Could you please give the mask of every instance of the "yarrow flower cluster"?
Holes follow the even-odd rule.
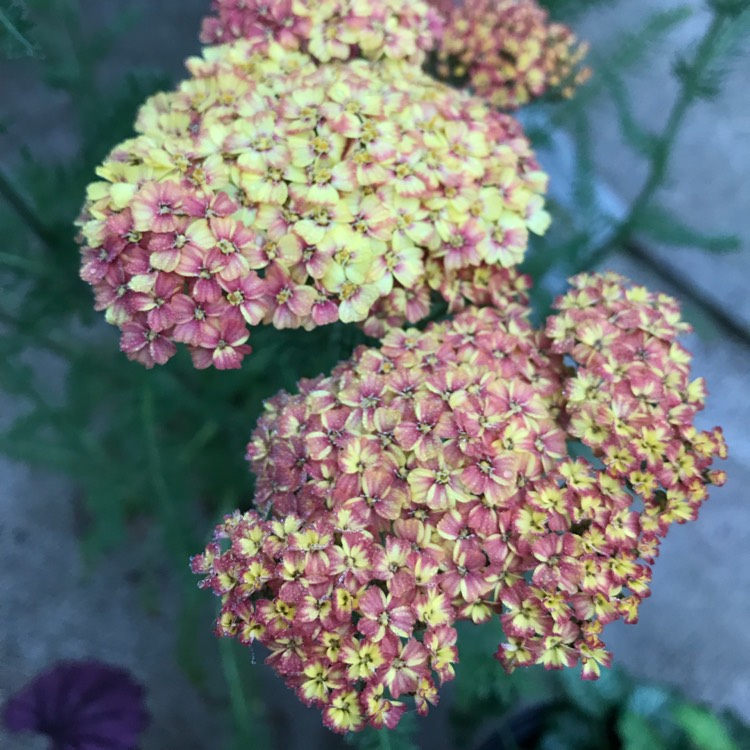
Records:
[[[673,521],[684,522],[706,495],[704,486],[723,482],[723,474],[708,470],[713,457],[726,455],[720,431],[697,432],[691,420],[702,403],[702,387],[688,382],[687,363],[674,337],[683,328],[672,300],[653,296],[613,275],[577,277],[543,334],[529,326],[526,300],[514,271],[503,271],[485,297],[490,307],[471,306],[446,323],[433,324],[425,330],[390,331],[379,349],[361,348],[329,376],[301,382],[299,395],[280,394],[269,401],[248,447],[248,457],[257,476],[255,504],[262,512],[228,515],[204,554],[193,559],[193,568],[223,601],[216,631],[249,645],[257,640],[270,650],[269,662],[305,702],[322,708],[325,723],[337,732],[396,725],[411,695],[420,714],[437,701],[437,686],[452,677],[458,656],[454,623],[463,618],[479,623],[498,616],[506,637],[496,655],[507,670],[538,663],[554,669],[582,663],[584,678],[595,678],[612,659],[601,638],[603,625],[620,618],[634,623],[640,601],[647,595],[656,541]],[[565,440],[579,436],[595,453],[591,460],[569,456]],[[592,413],[604,436],[587,426]],[[663,489],[647,488],[646,474]],[[643,388],[658,378],[660,388]]]
[[[714,457],[726,458],[726,448],[721,430],[698,432],[693,425],[697,412],[703,408],[706,394],[704,378],[689,379],[690,354],[675,340],[678,334],[691,328],[681,320],[676,301],[664,294],[654,295],[642,287],[625,287],[622,277],[612,273],[604,275],[581,275],[572,279],[573,290],[558,301],[559,313],[548,321],[546,332],[552,342],[551,351],[571,357],[577,365],[575,374],[565,380],[567,432],[592,449],[608,476],[642,499],[644,507],[640,520],[642,533],[633,551],[646,560],[653,562],[659,541],[671,523],[694,520],[706,494],[706,484],[722,485],[726,479],[723,471],[709,470]]]
[[[464,2],[449,0],[432,0],[432,4],[444,13],[446,21],[437,52],[437,73],[442,79],[466,81],[475,93],[488,99],[493,105],[503,109],[515,109],[554,88],[567,97],[571,97],[575,88],[589,77],[589,71],[580,64],[589,47],[579,42],[569,28],[561,24],[549,22],[547,12],[532,0],[468,0]]]
[[[536,663],[552,669],[581,665],[584,679],[594,679],[612,660],[601,637],[604,625],[618,619],[635,623],[661,539],[672,524],[694,519],[709,486],[726,480],[711,464],[727,454],[721,430],[699,431],[693,423],[706,395],[702,379],[690,381],[689,355],[675,340],[686,329],[674,299],[649,293],[614,274],[576,276],[542,331],[529,324],[528,280],[517,272],[532,232],[542,234],[550,221],[542,203],[547,182],[517,121],[493,108],[513,109],[553,87],[568,95],[587,73],[578,66],[586,48],[530,0],[478,0],[456,5],[445,0],[215,0],[201,38],[212,45],[186,63],[191,76],[174,91],[153,96],[139,112],[135,137],[117,146],[98,170],[81,217],[82,278],[93,286],[98,310],[122,330],[121,349],[146,367],[165,363],[184,343],[197,367],[237,368],[249,352],[250,327],[311,328],[341,320],[383,340],[378,348],[360,348],[329,375],[301,381],[297,395],[282,393],[269,400],[246,451],[256,477],[255,511],[228,515],[192,568],[223,602],[216,633],[269,648],[268,660],[305,703],[321,708],[326,725],[338,732],[397,725],[409,702],[424,715],[458,662],[456,622],[499,620],[505,637],[495,654],[507,671]],[[399,328],[427,316],[433,296],[443,297],[453,318],[420,330]],[[455,90],[419,68],[438,39],[437,74],[448,80],[464,79],[474,93]]]
[[[424,60],[425,52],[431,49],[442,30],[442,21],[438,13],[424,0],[314,0],[213,0],[215,15],[204,20],[200,40],[207,44],[219,44],[238,39],[250,39],[260,43],[277,42],[289,49],[301,50],[320,63],[359,57],[374,61],[382,58],[403,59],[419,65]]]
[[[280,328],[313,327],[337,321],[361,323],[369,335],[382,335],[388,326],[417,321],[429,312],[431,293],[438,292],[458,306],[469,277],[521,262],[530,231],[544,233],[549,221],[541,199],[547,183],[517,122],[474,97],[434,81],[409,62],[388,58],[375,62],[360,59],[319,65],[305,52],[291,50],[265,36],[209,48],[187,63],[192,76],[174,92],[155,95],[141,110],[136,125],[140,135],[117,146],[97,172],[103,181],[91,184],[81,223],[84,246],[81,276],[95,288],[97,309],[122,330],[122,350],[147,366],[166,363],[180,342],[188,346],[196,367],[236,368],[248,352],[249,327],[264,323]]]

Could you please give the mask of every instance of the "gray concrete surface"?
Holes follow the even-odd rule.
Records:
[[[714,491],[696,522],[671,530],[654,568],[653,596],[643,604],[638,625],[613,627],[608,640],[620,665],[649,679],[664,680],[717,707],[730,707],[750,721],[750,632],[745,625],[750,618],[750,399],[750,351],[709,325],[708,336],[691,335],[685,343],[694,354],[694,373],[705,376],[710,391],[707,406],[701,417],[701,426],[723,425],[730,451],[727,486]],[[676,145],[667,185],[656,198],[688,224],[704,232],[737,234],[743,249],[734,254],[714,255],[688,248],[648,246],[678,277],[686,279],[746,326],[750,320],[750,214],[747,200],[750,169],[750,101],[745,93],[750,64],[750,38],[730,71],[722,95],[715,101],[698,103],[690,113]],[[632,31],[655,9],[689,4],[694,14],[671,34],[645,70],[627,82],[638,121],[658,132],[663,126],[677,91],[670,70],[676,53],[695,43],[707,27],[709,16],[700,2],[629,0],[587,15],[579,26],[580,37],[590,39],[594,48],[604,54],[624,30]],[[646,176],[641,164],[623,144],[612,107],[603,105],[594,113],[592,135],[596,167],[609,189],[627,204],[637,195]],[[655,289],[673,292],[662,278],[649,273],[629,258],[616,258],[605,265]]]
[[[715,101],[700,101],[690,111],[678,139],[668,175],[668,185],[655,196],[660,203],[680,216],[685,223],[704,233],[737,234],[742,241],[742,252],[716,255],[689,248],[661,248],[650,243],[656,255],[669,263],[677,273],[692,280],[709,297],[746,325],[750,325],[750,296],[746,293],[750,278],[750,215],[748,196],[748,168],[750,164],[750,101],[746,93],[747,78],[750,73],[750,36],[744,43],[744,52],[729,66],[721,95]],[[676,55],[697,42],[707,27],[710,17],[701,0],[622,0],[583,18],[579,28],[580,36],[591,40],[594,49],[605,55],[624,31],[636,31],[648,15],[658,9],[689,6],[693,14],[677,27],[648,59],[648,66],[627,78],[635,117],[647,129],[660,133],[676,96],[676,85],[671,71]],[[643,160],[634,157],[621,138],[613,106],[599,107],[593,120],[592,141],[597,171],[626,202],[638,194],[644,180]]]
[[[0,632],[0,703],[28,680],[58,660],[97,658],[126,667],[148,688],[148,707],[153,719],[143,748],[204,750],[222,736],[221,713],[207,711],[201,697],[178,668],[173,656],[176,619],[174,577],[164,570],[159,612],[146,612],[138,586],[132,582],[142,564],[137,554],[121,548],[97,563],[94,569],[86,569],[80,556],[75,529],[75,489],[68,480],[35,472],[1,459],[2,499],[0,506],[0,543],[3,572],[0,593],[3,611]],[[0,730],[0,748],[24,750],[47,747],[40,738],[10,737]]]
[[[187,750],[219,747],[221,732],[216,718],[180,672],[173,657],[174,614],[168,593],[160,613],[145,613],[136,586],[129,582],[138,566],[129,550],[115,550],[93,570],[85,571],[75,539],[75,487],[67,480],[0,460],[0,701],[51,662],[61,657],[98,656],[127,666],[148,685],[153,724],[142,750]],[[611,629],[608,640],[620,665],[644,677],[665,680],[714,705],[732,707],[750,721],[750,509],[750,463],[748,378],[750,353],[720,334],[708,339],[690,338],[697,373],[706,376],[711,394],[704,416],[705,426],[724,425],[730,447],[727,487],[715,492],[696,523],[673,529],[655,566],[654,596],[644,604],[639,624]],[[684,133],[674,163],[672,186],[660,197],[670,207],[705,230],[736,231],[745,239],[745,252],[732,256],[709,256],[680,249],[663,251],[678,272],[689,275],[734,313],[750,321],[750,219],[745,182],[750,171],[750,105],[744,84],[750,63],[746,58],[729,79],[726,92],[717,103],[699,105]],[[160,4],[156,14],[153,4],[140,0],[130,5],[151,9],[148,27],[120,42],[108,74],[116,77],[135,62],[166,64],[174,71],[176,61],[196,48],[195,31],[204,0]],[[69,113],[61,98],[46,98],[29,71],[17,66],[12,75],[3,76],[4,100],[24,103],[17,113],[17,132],[52,154],[66,154],[74,144],[64,126]],[[643,177],[619,142],[611,111],[604,106],[598,114],[595,135],[598,169],[615,192],[627,199],[635,194]],[[579,33],[605,49],[608,41],[654,6],[667,1],[626,0],[584,19]],[[670,55],[664,54],[637,81],[639,115],[658,124],[664,117]],[[666,283],[619,258],[608,265],[654,288],[668,290]],[[671,39],[672,48],[699,34],[707,16],[699,13]],[[0,748],[26,750],[44,747],[43,743],[12,741],[0,731]],[[308,733],[313,722],[289,735],[290,742],[321,736]],[[0,430],[14,407],[0,396]],[[112,7],[92,2],[92,22]]]

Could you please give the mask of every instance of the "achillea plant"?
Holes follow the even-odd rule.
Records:
[[[298,394],[281,393],[269,400],[246,451],[257,481],[253,511],[228,515],[192,568],[222,600],[216,633],[269,648],[268,660],[305,703],[320,707],[327,727],[339,732],[395,726],[411,704],[424,715],[459,658],[455,622],[499,620],[505,635],[495,655],[507,671],[538,663],[552,670],[581,665],[583,679],[593,679],[612,661],[601,634],[614,619],[636,622],[659,544],[671,524],[694,519],[710,485],[725,482],[712,460],[727,455],[721,430],[698,431],[693,422],[706,394],[702,379],[689,380],[689,355],[675,340],[686,328],[673,299],[650,293],[613,274],[576,276],[542,331],[529,323],[528,279],[517,272],[531,232],[544,233],[550,220],[542,202],[547,182],[518,123],[494,107],[512,109],[556,86],[566,94],[585,76],[578,67],[584,47],[531,2],[469,3],[453,8],[403,0],[217,0],[203,28],[204,54],[188,61],[189,80],[147,102],[137,118],[137,136],[117,146],[99,169],[82,214],[83,276],[95,289],[97,307],[122,331],[122,350],[148,367],[164,363],[185,343],[196,367],[238,368],[247,353],[251,326],[308,329],[337,321],[358,324],[381,345],[360,349],[326,376],[300,381]],[[437,41],[438,75],[465,78],[473,92],[457,90],[428,76],[420,67]],[[420,330],[399,327],[426,318],[433,298],[444,300],[449,318]]]
[[[689,381],[689,355],[675,340],[685,328],[673,299],[631,286],[617,275],[577,276],[542,333],[530,327],[526,302],[514,272],[502,271],[481,303],[425,330],[390,331],[378,349],[361,348],[329,376],[301,382],[298,395],[282,393],[269,401],[246,454],[257,477],[254,512],[227,516],[204,554],[193,559],[193,568],[223,601],[216,632],[250,645],[257,640],[270,650],[269,662],[305,702],[322,708],[325,723],[336,732],[395,725],[412,697],[418,713],[426,713],[441,683],[452,678],[458,655],[454,622],[465,618],[479,623],[498,616],[506,637],[495,654],[507,670],[538,663],[554,669],[581,664],[584,679],[595,679],[612,658],[601,638],[603,626],[617,619],[635,623],[640,603],[649,594],[650,566],[670,525],[694,518],[710,484],[723,484],[724,473],[710,469],[713,459],[727,455],[720,429],[698,432],[692,422],[704,399],[703,380]],[[577,438],[592,450],[590,459],[571,456],[566,442]]]
[[[289,23],[278,25],[244,3],[242,13],[229,3],[219,4],[221,24],[207,23],[204,36],[244,36],[225,45],[206,48],[203,57],[187,61],[192,76],[174,92],[154,96],[141,110],[136,125],[140,135],[117,146],[97,172],[103,181],[91,184],[81,223],[84,244],[81,276],[94,287],[97,308],[122,330],[122,350],[148,367],[168,361],[179,342],[188,346],[196,367],[236,368],[250,349],[248,328],[265,322],[279,328],[312,327],[334,322],[361,322],[369,335],[382,335],[388,326],[417,321],[428,314],[433,290],[453,301],[467,269],[513,266],[522,260],[530,231],[543,232],[549,224],[541,196],[547,183],[517,122],[474,97],[433,80],[419,69],[417,51],[430,40],[427,5],[409,3],[410,26],[392,28],[402,43],[391,45],[377,9],[397,20],[402,2],[350,4],[349,15],[335,17],[352,31],[331,37],[325,52],[313,43],[316,30],[333,28],[328,5],[295,3]],[[267,34],[255,33],[262,20]],[[237,19],[253,17],[249,26]],[[411,40],[410,28],[421,32]]]

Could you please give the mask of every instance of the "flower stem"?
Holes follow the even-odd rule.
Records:
[[[262,702],[255,696],[248,696],[246,692],[236,659],[236,654],[231,641],[227,638],[220,638],[219,645],[222,668],[229,692],[231,708],[237,733],[238,746],[243,750],[269,748],[270,744],[265,730],[264,714]]]
[[[673,144],[682,125],[688,110],[697,98],[696,83],[710,59],[711,53],[722,31],[727,17],[720,13],[716,13],[701,41],[692,64],[690,74],[684,78],[678,97],[669,115],[667,122],[658,142],[647,179],[630,209],[628,216],[618,231],[617,240],[621,241],[626,237],[642,210],[647,207],[654,194],[661,185],[667,172]]]
[[[226,638],[221,638],[219,644],[222,666],[229,693],[234,722],[239,734],[239,738],[242,743],[249,742],[251,738],[250,718],[243,686],[230,641]]]
[[[379,742],[380,750],[391,750],[392,747],[390,739],[390,730],[386,729],[382,729],[378,731],[379,737]]]
[[[31,41],[15,26],[2,9],[0,9],[0,23],[16,41],[22,45],[28,56],[33,57],[35,53],[35,48]]]
[[[50,231],[38,217],[33,209],[19,193],[13,185],[8,177],[0,169],[0,196],[6,200],[29,228],[47,248],[54,251],[56,248],[56,244],[53,235]]]
[[[173,553],[180,556],[188,557],[191,551],[191,541],[185,531],[179,509],[175,503],[164,476],[161,454],[156,435],[156,427],[153,403],[153,394],[150,385],[144,385],[141,394],[141,416],[143,425],[145,445],[147,453],[152,486],[157,499],[167,543]]]

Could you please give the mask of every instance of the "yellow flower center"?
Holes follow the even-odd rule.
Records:
[[[217,246],[223,254],[228,255],[233,253],[238,250],[237,246],[229,240],[225,239],[221,239],[217,242]]]

